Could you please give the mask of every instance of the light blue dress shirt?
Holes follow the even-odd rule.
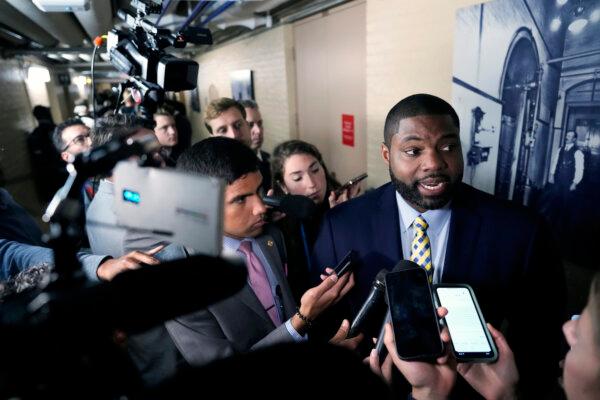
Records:
[[[431,247],[433,268],[434,268],[433,283],[437,283],[441,282],[443,271],[449,231],[451,215],[450,202],[442,208],[433,210],[428,210],[422,213],[416,210],[403,199],[397,191],[396,196],[399,215],[400,231],[402,246],[402,251],[405,259],[409,260],[411,253],[411,246],[414,236],[413,222],[417,216],[421,215],[428,224],[427,234],[429,238]]]

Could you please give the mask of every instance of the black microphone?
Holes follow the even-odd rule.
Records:
[[[149,133],[140,137],[115,138],[104,144],[77,155],[73,161],[73,165],[78,174],[86,178],[97,175],[109,173],[118,162],[134,155],[143,155],[159,149],[160,145],[155,135]],[[134,130],[131,134],[135,134]]]
[[[118,328],[130,333],[142,332],[164,321],[192,312],[237,293],[246,283],[246,266],[238,259],[228,259],[203,255],[194,255],[189,257],[154,265],[148,265],[116,275],[112,281],[95,284],[89,282],[81,286],[69,287],[51,284],[41,292],[35,290],[21,293],[12,300],[2,304],[3,311],[0,315],[0,337],[9,332],[28,330],[47,333],[49,337],[55,334],[66,336],[65,330],[85,341],[96,334]]]
[[[276,210],[283,212],[286,214],[299,219],[306,219],[315,214],[317,208],[314,202],[308,197],[300,195],[293,195],[287,194],[283,196],[264,196],[262,199],[265,205],[272,207]]]
[[[385,269],[381,269],[377,274],[373,282],[371,290],[367,298],[353,320],[347,337],[350,338],[357,336],[365,326],[374,309],[379,309],[385,297],[385,277],[389,271]]]

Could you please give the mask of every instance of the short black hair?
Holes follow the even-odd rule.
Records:
[[[258,105],[255,101],[250,99],[245,99],[247,100],[241,100],[239,101],[241,105],[245,108],[251,108],[249,109],[259,110],[259,106]]]
[[[52,120],[51,112],[50,108],[40,105],[35,105],[37,106],[33,107],[32,112],[34,116],[38,121],[43,120]]]
[[[186,172],[194,173],[223,179],[229,184],[249,173],[259,171],[259,164],[257,156],[250,148],[240,141],[226,137],[211,137],[196,143],[182,153],[177,162],[177,169]]]
[[[102,145],[113,139],[113,137],[125,137],[129,135],[134,131],[145,126],[145,122],[143,119],[132,114],[114,114],[97,119],[91,134],[92,142],[92,146],[94,147]]]
[[[457,128],[460,128],[459,118],[454,109],[451,105],[442,99],[433,95],[420,93],[409,96],[403,99],[393,106],[386,117],[384,129],[384,143],[389,147],[392,137],[398,132],[399,126],[401,120],[407,118],[425,115],[449,115]]]
[[[82,120],[78,118],[70,118],[56,126],[53,132],[52,136],[52,140],[55,147],[59,153],[65,151],[66,142],[65,144],[62,137],[63,131],[67,128],[72,126],[81,125],[86,126]]]

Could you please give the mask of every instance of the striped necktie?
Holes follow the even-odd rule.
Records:
[[[413,221],[414,235],[411,247],[411,253],[410,260],[414,262],[423,268],[424,268],[427,273],[430,283],[432,282],[434,269],[432,263],[431,247],[429,238],[427,234],[428,223],[420,215]]]

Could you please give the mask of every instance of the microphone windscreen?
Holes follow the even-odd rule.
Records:
[[[412,261],[408,260],[400,260],[394,267],[391,272],[396,272],[408,269],[419,268],[420,268],[420,266]]]
[[[315,214],[317,208],[314,202],[309,198],[305,196],[299,195],[286,195],[281,198],[280,207],[281,211],[287,214],[300,219],[306,219],[310,217]]]
[[[246,267],[241,261],[237,263],[217,257],[195,255],[186,258],[156,265],[148,265],[136,270],[127,271],[118,275],[108,284],[108,291],[105,305],[112,309],[112,320],[110,324],[130,332],[142,331],[156,324],[197,310],[237,293],[246,283]]]

